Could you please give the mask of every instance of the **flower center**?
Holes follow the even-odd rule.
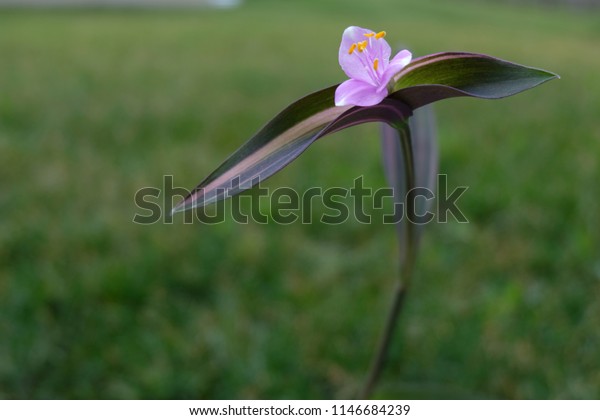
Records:
[[[372,32],[364,34],[367,39],[363,41],[353,43],[348,50],[348,54],[351,55],[357,50],[359,54],[359,59],[365,66],[365,68],[374,82],[379,83],[380,81],[380,74],[379,76],[378,71],[380,60],[376,57],[372,57],[367,47],[371,46],[373,40],[377,41],[385,37],[386,33],[385,31],[381,31],[377,33]]]

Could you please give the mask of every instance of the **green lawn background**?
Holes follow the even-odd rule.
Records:
[[[317,222],[323,209],[313,209],[313,225],[237,224],[230,219],[216,226],[185,225],[181,214],[172,224],[134,225],[134,193],[143,186],[161,187],[163,175],[173,175],[176,186],[192,188],[267,120],[297,97],[345,79],[336,61],[341,31],[351,24],[387,31],[391,45],[408,45],[416,56],[448,50],[481,52],[557,72],[563,78],[505,101],[452,100],[437,105],[442,173],[447,173],[450,187],[470,186],[459,204],[470,222],[427,225],[414,283],[392,349],[390,363],[375,396],[383,398],[600,398],[600,301],[599,209],[600,103],[600,14],[483,2],[416,0],[279,2],[255,0],[233,10],[159,11],[0,11],[0,398],[350,398],[362,384],[384,318],[397,271],[395,229],[378,223],[364,225],[352,220],[334,227]],[[370,188],[384,187],[377,126],[367,125],[325,138],[265,186],[290,186],[301,192],[311,187],[349,186],[361,174]]]

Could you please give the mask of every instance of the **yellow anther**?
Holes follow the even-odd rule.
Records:
[[[382,32],[378,32],[375,36],[376,39],[378,39],[382,38],[386,36],[386,32],[384,31],[380,31]]]
[[[366,37],[370,37],[368,38],[375,36],[376,34],[372,32],[371,33],[367,33],[363,35]]]
[[[357,47],[357,44],[355,43],[351,45],[349,50],[348,53],[349,54],[351,55]]]
[[[378,69],[379,59],[376,58],[373,63],[373,68],[376,72]]]
[[[363,52],[366,48],[367,46],[367,42],[366,40],[358,43],[357,42],[357,47],[359,52]]]

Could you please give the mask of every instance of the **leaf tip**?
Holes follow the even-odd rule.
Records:
[[[555,79],[561,79],[560,75],[556,73],[543,69],[532,67],[530,67],[530,69],[536,71],[545,77],[545,81],[549,81]]]
[[[179,202],[176,206],[171,209],[170,214],[172,216],[178,213],[184,212],[184,211],[188,209],[188,208],[186,205],[187,200],[182,200],[184,201]]]

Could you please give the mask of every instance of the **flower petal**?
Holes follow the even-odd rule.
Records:
[[[388,94],[387,90],[379,90],[377,86],[373,86],[372,84],[358,80],[350,79],[338,86],[335,93],[335,102],[336,106],[344,106],[348,105],[363,106],[371,106],[380,103]]]
[[[370,42],[368,47],[368,52],[372,59],[378,58],[380,62],[380,69],[384,69],[388,64],[392,51],[390,46],[383,36],[380,38],[373,37],[369,38]]]
[[[356,48],[351,55],[349,52],[353,44],[359,43],[369,39],[364,35],[373,32],[372,30],[355,26],[351,26],[344,31],[339,51],[339,64],[349,78],[363,81],[368,83],[375,84],[375,82],[370,75],[366,68],[364,61],[364,57],[358,55],[361,54]]]
[[[382,86],[386,86],[392,78],[395,75],[401,70],[409,64],[412,59],[412,53],[405,49],[396,54],[389,64],[381,78],[381,82]]]

